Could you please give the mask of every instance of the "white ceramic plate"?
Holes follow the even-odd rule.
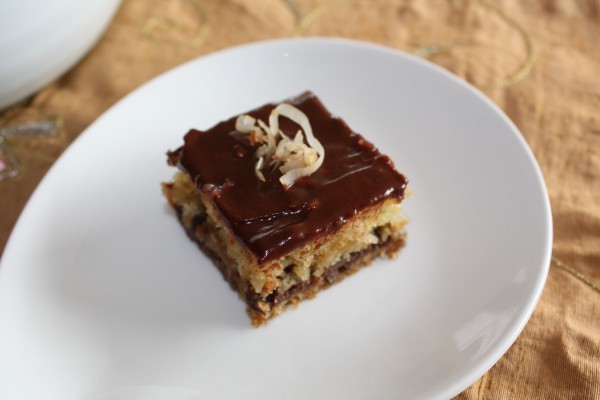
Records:
[[[10,238],[0,268],[0,399],[58,399],[402,399],[449,398],[470,385],[499,359],[523,329],[543,288],[549,263],[552,230],[548,197],[538,166],[520,133],[502,112],[471,87],[440,68],[419,59],[382,47],[340,40],[314,39],[267,42],[231,49],[183,65],[138,89],[97,120],[66,152],[47,175],[28,204]],[[415,195],[404,203],[411,220],[407,247],[396,261],[380,261],[259,329],[251,328],[242,303],[203,254],[188,240],[160,193],[159,182],[169,179],[173,171],[165,165],[165,150],[177,147],[189,127],[207,128],[221,120],[268,102],[282,99],[311,88],[329,108],[391,156],[399,170],[407,175]]]

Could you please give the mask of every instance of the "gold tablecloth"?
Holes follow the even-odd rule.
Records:
[[[164,71],[183,62],[230,46],[266,39],[300,36],[340,36],[382,44],[427,57],[482,89],[514,121],[533,150],[546,180],[552,205],[554,226],[553,258],[547,283],[538,305],[522,334],[494,367],[457,398],[463,399],[600,399],[600,2],[596,0],[488,1],[478,0],[255,0],[124,0],[104,36],[86,57],[69,72],[25,102],[3,112],[0,118],[0,173],[12,168],[16,176],[0,181],[0,250],[4,247],[16,219],[39,180],[69,143],[106,109],[135,88]]]

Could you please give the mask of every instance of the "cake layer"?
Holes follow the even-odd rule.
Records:
[[[232,287],[247,304],[250,317],[255,325],[260,324],[281,312],[289,305],[314,296],[318,291],[331,285],[379,256],[393,257],[404,244],[404,234],[403,227],[406,221],[402,214],[396,199],[390,199],[366,209],[352,218],[334,234],[328,235],[291,252],[270,265],[258,266],[245,252],[243,248],[230,234],[218,213],[210,212],[212,206],[210,198],[196,195],[194,185],[186,174],[178,171],[172,183],[163,184],[163,190],[170,203],[177,212],[179,219],[189,235],[212,260]]]
[[[169,154],[170,164],[176,165],[188,174],[202,194],[213,203],[215,209],[231,232],[254,256],[260,265],[277,259],[320,238],[334,233],[349,220],[363,210],[388,199],[402,200],[407,180],[393,168],[393,163],[360,135],[354,132],[340,119],[332,116],[311,92],[286,101],[305,113],[309,119],[315,135],[325,148],[324,164],[312,175],[302,178],[286,191],[277,179],[282,174],[276,169],[265,171],[266,181],[262,182],[255,175],[255,149],[247,137],[235,129],[236,117],[220,123],[205,132],[192,130],[185,136],[184,146]],[[247,113],[253,117],[267,121],[274,104],[269,104]],[[293,138],[299,126],[288,119],[281,119],[280,128],[285,134]]]
[[[361,268],[369,265],[376,258],[383,256],[389,257],[395,255],[405,244],[403,237],[396,237],[380,243],[371,245],[364,249],[348,255],[347,257],[326,268],[322,276],[312,276],[308,281],[301,281],[286,290],[275,292],[264,299],[251,290],[246,292],[246,302],[249,307],[248,313],[255,325],[263,324],[268,319],[279,314],[288,306],[294,305],[303,300],[313,298],[319,291],[327,288],[356,272]],[[261,307],[260,303],[266,303],[268,308]]]

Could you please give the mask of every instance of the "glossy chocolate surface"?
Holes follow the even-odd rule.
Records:
[[[333,233],[350,218],[366,208],[389,198],[402,199],[407,182],[406,178],[395,170],[390,159],[382,154],[359,134],[353,133],[341,119],[333,117],[312,93],[308,92],[285,101],[300,109],[308,116],[315,136],[325,148],[324,164],[312,175],[300,179],[290,188],[285,191],[278,179],[282,175],[276,170],[263,169],[267,182],[259,181],[254,172],[256,148],[251,145],[246,135],[235,130],[236,116],[215,126],[207,131],[189,130],[184,139],[184,146],[169,154],[169,161],[188,173],[196,183],[199,189],[211,195],[217,208],[242,243],[255,254],[261,264],[278,258],[324,235]],[[247,113],[268,123],[268,116],[276,104],[268,104]],[[299,128],[295,123],[280,116],[280,129],[289,136],[293,137]]]

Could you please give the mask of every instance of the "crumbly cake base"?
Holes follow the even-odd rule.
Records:
[[[254,326],[259,326],[267,322],[267,320],[278,315],[290,306],[295,307],[300,301],[314,298],[319,291],[326,289],[336,283],[341,281],[346,277],[353,274],[363,267],[369,266],[373,260],[379,257],[394,257],[403,246],[405,242],[403,238],[398,238],[379,245],[372,245],[370,248],[350,255],[350,260],[346,261],[341,261],[328,268],[324,274],[318,277],[314,276],[296,292],[291,294],[288,298],[275,304],[267,314],[260,312],[248,307],[247,312]],[[238,292],[243,299],[244,294],[240,293],[238,289]]]
[[[246,282],[242,281],[236,267],[226,265],[220,256],[206,246],[201,241],[195,240],[193,232],[186,230],[191,239],[195,241],[203,252],[210,258],[233,290],[238,292],[239,297],[247,304],[247,313],[251,320],[253,326],[257,327],[264,324],[270,319],[280,314],[289,307],[295,307],[300,301],[314,298],[318,292],[327,288],[353,274],[363,267],[369,266],[373,260],[379,257],[393,258],[405,244],[404,238],[397,238],[380,245],[373,245],[367,249],[350,255],[350,261],[341,261],[328,268],[326,272],[319,277],[314,276],[306,283],[298,287],[299,290],[289,291],[290,296],[278,302],[266,313],[258,308],[256,304],[260,299]],[[251,300],[256,297],[256,301]]]
[[[402,227],[406,222],[405,218],[394,210],[390,212],[387,208],[398,206],[391,203],[358,215],[347,227],[301,251],[295,258],[289,255],[270,265],[259,265],[247,254],[211,208],[210,201],[197,193],[188,176],[179,171],[175,176],[173,182],[163,184],[163,192],[176,212],[182,225],[190,237],[216,265],[225,279],[247,305],[247,312],[255,326],[262,325],[268,320],[301,301],[315,297],[316,293],[326,288],[370,264],[373,259],[381,256],[393,258],[404,245],[404,231]],[[301,269],[295,264],[289,264],[289,259],[298,260],[302,254],[306,259],[306,253],[321,254],[308,268]],[[263,282],[255,276],[269,274],[267,284],[257,289],[255,282]],[[370,232],[362,232],[362,227],[370,226]],[[328,249],[324,255],[322,249]],[[389,218],[386,214],[395,215]]]

